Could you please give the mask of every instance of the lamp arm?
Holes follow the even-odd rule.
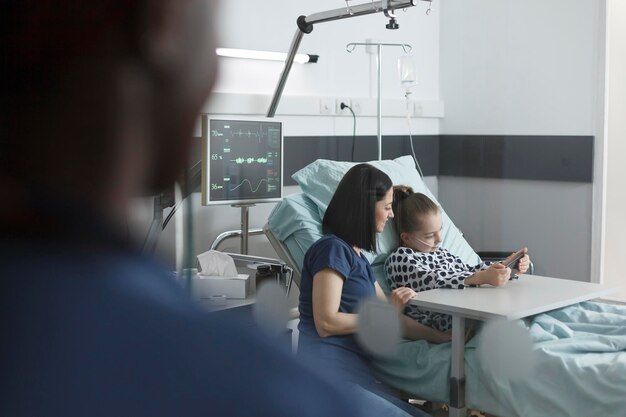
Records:
[[[381,12],[389,13],[393,14],[393,10],[415,6],[419,0],[382,0],[380,1],[375,1],[345,8],[346,7],[312,14],[307,17],[301,15],[297,20],[298,27],[293,39],[280,77],[269,107],[267,113],[267,117],[274,117],[295,56],[301,42],[303,35],[312,31],[314,24],[366,15]],[[431,1],[429,0],[420,0],[423,1]]]
[[[313,25],[313,24],[365,15],[382,12],[386,12],[415,6],[419,0],[384,0],[380,1],[375,1],[353,6],[348,9],[345,7],[341,8],[309,15],[305,20],[307,24]],[[423,1],[430,1],[428,0],[420,0]]]

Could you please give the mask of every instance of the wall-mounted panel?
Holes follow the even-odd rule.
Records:
[[[440,135],[440,144],[439,175],[446,176],[557,181],[584,182],[593,182],[593,136],[514,136],[492,135]]]
[[[284,185],[295,185],[290,175],[317,159],[326,159],[342,161],[353,161],[358,162],[374,160],[377,158],[377,136],[356,136],[354,143],[354,159],[352,159],[352,150],[353,138],[349,136],[322,136],[300,137],[285,137]],[[437,176],[439,161],[439,148],[437,135],[422,135],[413,137],[413,146],[424,176]],[[404,155],[411,154],[409,136],[383,136],[383,159],[392,159]]]

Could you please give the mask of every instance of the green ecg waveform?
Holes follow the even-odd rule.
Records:
[[[230,161],[239,164],[243,164],[245,163],[250,164],[254,163],[265,164],[268,162],[268,158],[251,158],[253,157],[244,158],[240,157]]]

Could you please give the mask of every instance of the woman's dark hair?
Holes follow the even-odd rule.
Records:
[[[439,207],[428,197],[421,193],[414,193],[411,187],[405,186],[394,186],[394,195],[392,207],[394,212],[394,222],[398,238],[402,232],[412,232],[421,229],[421,217],[426,214],[435,213],[439,212]]]
[[[351,245],[367,251],[376,252],[376,223],[375,216],[376,202],[383,200],[388,191],[392,186],[392,182],[388,175],[373,166],[366,164],[358,164],[353,167],[343,176],[329,204],[324,216],[322,225],[324,233],[332,233]]]

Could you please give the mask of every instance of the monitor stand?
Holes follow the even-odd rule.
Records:
[[[248,246],[249,224],[249,208],[255,206],[255,204],[233,204],[232,207],[237,207],[241,208],[241,254],[246,255],[248,254]]]

